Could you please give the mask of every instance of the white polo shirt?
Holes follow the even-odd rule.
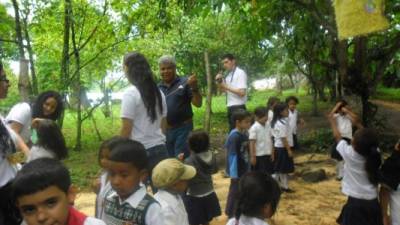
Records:
[[[17,171],[17,167],[14,165],[10,164],[6,157],[0,152],[0,188],[4,186],[5,185],[16,176]],[[16,143],[17,139],[17,137],[14,131],[7,126],[5,125],[3,117],[0,114],[0,123],[1,123],[5,126],[9,133],[11,138],[14,143]]]
[[[366,160],[365,157],[356,152],[351,145],[348,144],[345,140],[341,140],[337,145],[337,150],[343,158],[345,162],[344,167],[344,176],[342,182],[342,191],[345,195],[360,199],[371,200],[377,198],[377,186],[373,185],[369,180],[365,167]]]
[[[265,221],[255,217],[250,217],[242,215],[241,215],[239,219],[238,224],[239,225],[267,225],[269,224]],[[235,218],[233,218],[229,220],[226,225],[236,225],[237,223],[235,222],[237,222]]]
[[[164,94],[159,90],[162,98],[163,112],[159,112],[157,106],[157,117],[155,121],[151,122],[150,118],[147,113],[146,107],[145,107],[139,91],[134,85],[133,85],[124,92],[122,100],[121,109],[121,118],[129,119],[133,121],[133,126],[130,138],[137,141],[141,142],[147,150],[148,149],[158,145],[165,144],[166,139],[164,135],[161,130],[161,122],[163,117],[166,117],[167,113],[167,107]]]
[[[292,134],[296,135],[297,133],[297,128],[298,116],[298,112],[296,108],[294,111],[288,110],[289,112],[288,118],[289,124],[290,129]]]
[[[160,189],[154,196],[154,197],[161,205],[162,211],[162,215],[164,219],[164,225],[189,225],[188,216],[182,199],[180,195],[178,194],[175,195],[168,192],[164,190]]]
[[[31,131],[30,131],[32,119],[31,106],[27,103],[23,102],[17,104],[12,107],[7,116],[5,119],[7,123],[15,122],[21,124],[22,128],[20,132],[20,135],[24,142],[27,143],[30,141],[31,135]]]
[[[345,114],[345,115],[338,114],[334,114],[334,116],[336,119],[338,130],[342,137],[352,139],[352,123],[349,115]]]
[[[263,125],[258,122],[256,120],[249,130],[249,140],[255,140],[256,156],[260,156],[271,155],[272,151],[272,147],[271,130],[270,125],[266,123],[267,124]]]
[[[293,140],[293,136],[290,130],[289,123],[287,118],[283,119],[281,119],[277,121],[272,129],[272,135],[274,138],[274,147],[280,148],[284,148],[285,147],[282,141],[282,138],[286,138],[289,145],[289,146],[293,147],[294,143]]]
[[[230,87],[237,89],[245,89],[246,93],[244,97],[241,97],[229,91],[227,91],[227,105],[228,107],[238,105],[245,105],[247,100],[247,75],[243,70],[238,67],[237,67],[232,71],[231,71],[225,79],[226,84]]]

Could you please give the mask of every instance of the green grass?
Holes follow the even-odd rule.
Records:
[[[83,123],[82,138],[82,148],[80,152],[72,150],[75,144],[76,132],[76,113],[69,110],[66,113],[64,121],[63,132],[70,150],[69,158],[65,161],[71,172],[73,182],[80,187],[85,189],[89,187],[91,181],[96,175],[100,169],[97,162],[97,153],[101,142],[96,134],[92,121],[88,119]],[[303,91],[296,94],[294,90],[285,90],[279,97],[275,91],[263,91],[251,93],[251,98],[247,105],[248,110],[251,112],[258,106],[265,106],[268,98],[276,95],[282,100],[291,95],[298,96],[300,103],[298,106],[299,111],[303,113],[307,113],[311,111],[312,103],[312,96]],[[224,137],[227,131],[226,106],[225,95],[213,97],[212,102],[211,133],[212,137]],[[120,111],[120,105],[116,103],[113,107],[113,113],[112,117],[106,118],[100,109],[95,110],[94,115],[100,133],[104,140],[118,134],[119,133],[120,123],[119,115]],[[194,122],[195,128],[202,128],[203,124],[205,108],[205,104],[200,108],[194,108]],[[331,103],[327,102],[318,102],[318,106],[321,110],[325,110],[330,107]]]
[[[371,97],[374,99],[378,99],[383,100],[400,102],[400,88],[389,88],[381,86],[379,86],[374,96]]]

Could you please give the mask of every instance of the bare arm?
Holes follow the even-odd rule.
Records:
[[[28,157],[30,153],[30,149],[29,148],[25,143],[19,134],[16,134],[17,138],[16,143],[17,150],[18,149],[22,152],[23,152],[26,157]]]
[[[333,114],[337,113],[338,110],[342,104],[342,102],[338,102],[334,107],[329,114],[331,116],[333,116]]]
[[[221,90],[226,91],[228,91],[239,96],[240,97],[244,97],[246,94],[246,89],[237,89],[229,86],[224,83],[220,83],[219,85],[218,83],[218,86]]]
[[[282,142],[284,146],[288,153],[289,157],[292,157],[293,155],[291,148],[286,137],[281,138],[282,140]]]
[[[350,119],[353,125],[354,124],[358,129],[363,128],[363,126],[358,116],[352,111],[348,108],[347,107],[343,107],[342,109],[344,113],[345,112],[348,116],[349,114]]]
[[[190,87],[192,91],[192,95],[191,102],[194,106],[199,107],[203,106],[202,105],[202,97],[199,91],[198,85],[197,82],[197,78],[195,74],[192,74],[188,79],[188,84]]]
[[[390,191],[386,186],[382,185],[381,186],[379,196],[380,204],[383,217],[383,219],[384,225],[391,225],[391,219],[389,215],[388,214],[388,209],[389,201]]]
[[[165,117],[164,116],[161,120],[161,125],[160,126],[163,134],[166,134],[167,128],[167,121]]]
[[[250,155],[251,163],[254,167],[256,163],[256,140],[250,140],[249,149],[250,147]]]
[[[22,124],[14,121],[11,121],[9,124],[10,127],[15,133],[20,134],[21,130],[22,130],[23,126]]]
[[[133,127],[133,120],[125,118],[122,118],[122,125],[120,133],[120,136],[128,138],[132,135],[131,134]]]

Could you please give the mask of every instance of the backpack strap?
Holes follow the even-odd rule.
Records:
[[[159,204],[158,203],[153,197],[148,194],[146,194],[144,198],[141,200],[136,208],[137,211],[138,209],[138,216],[137,221],[140,221],[142,225],[143,224],[147,224],[145,222],[145,219],[148,209],[149,208],[151,204],[155,203]]]

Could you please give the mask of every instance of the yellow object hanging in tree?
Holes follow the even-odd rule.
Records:
[[[387,29],[389,26],[388,20],[384,16],[384,0],[334,0],[334,6],[339,39],[342,40],[351,37],[365,35],[370,33]]]

